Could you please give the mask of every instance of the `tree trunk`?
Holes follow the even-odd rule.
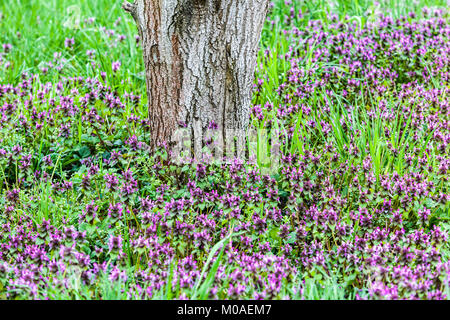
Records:
[[[234,137],[242,140],[248,127],[252,89],[259,42],[268,7],[269,0],[137,0],[132,4],[125,2],[123,6],[125,10],[131,13],[137,24],[142,42],[146,74],[149,109],[149,118],[151,122],[151,148],[165,143],[172,146],[175,141],[174,134],[179,128],[186,128],[196,151],[204,145],[208,129],[212,123],[217,124],[219,144],[228,141]]]

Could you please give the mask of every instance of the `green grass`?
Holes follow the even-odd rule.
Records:
[[[135,37],[137,29],[134,23],[121,7],[121,1],[98,0],[94,1],[85,0],[79,1],[74,0],[64,1],[53,0],[41,1],[8,0],[0,2],[0,11],[4,15],[0,22],[1,33],[0,38],[0,43],[12,43],[13,49],[11,57],[12,66],[7,74],[1,75],[4,83],[18,83],[23,72],[39,73],[45,62],[53,62],[55,52],[61,52],[63,58],[67,60],[64,75],[68,77],[75,76],[94,77],[99,75],[99,71],[92,67],[91,60],[86,53],[89,49],[97,52],[95,62],[108,75],[108,83],[117,88],[119,92],[130,91],[141,94],[145,92],[145,80],[143,72],[142,52],[135,44]],[[114,78],[111,69],[111,63],[118,60],[122,61],[122,66],[118,74]],[[64,45],[65,38],[75,38],[75,46],[71,49],[67,50]],[[126,35],[125,41],[116,44],[117,35]],[[49,74],[45,80],[50,81],[58,79],[56,74]],[[114,29],[115,35],[111,37],[107,34],[107,30]],[[122,20],[115,28],[114,24],[118,18]],[[84,22],[91,18],[96,19],[91,23]],[[74,22],[79,21],[79,25]]]

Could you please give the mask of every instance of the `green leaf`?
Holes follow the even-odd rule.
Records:
[[[86,158],[90,156],[91,154],[90,148],[87,146],[83,146],[77,151],[80,156],[82,157],[80,158]]]

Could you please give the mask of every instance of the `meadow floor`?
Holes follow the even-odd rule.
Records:
[[[1,0],[0,13],[0,299],[450,299],[448,232],[450,228],[450,118],[450,14],[447,1],[326,1],[274,0],[262,36],[253,96],[251,127],[261,129],[276,129],[282,154],[277,171],[263,172],[263,152],[255,165],[238,159],[228,163],[173,164],[164,149],[149,155],[149,128],[142,53],[134,22],[120,9],[121,1]]]

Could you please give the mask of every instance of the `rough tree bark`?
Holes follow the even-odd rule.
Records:
[[[230,132],[239,139],[248,126],[252,86],[254,78],[259,40],[267,12],[269,0],[135,0],[134,4],[125,2],[122,7],[132,15],[137,24],[142,43],[146,73],[149,108],[149,118],[151,122],[151,148],[155,147],[163,142],[169,143],[173,142],[173,133],[180,128],[187,127],[195,147],[199,147],[204,144],[204,137],[210,123],[214,121],[221,133],[219,138],[223,141],[227,141]]]

